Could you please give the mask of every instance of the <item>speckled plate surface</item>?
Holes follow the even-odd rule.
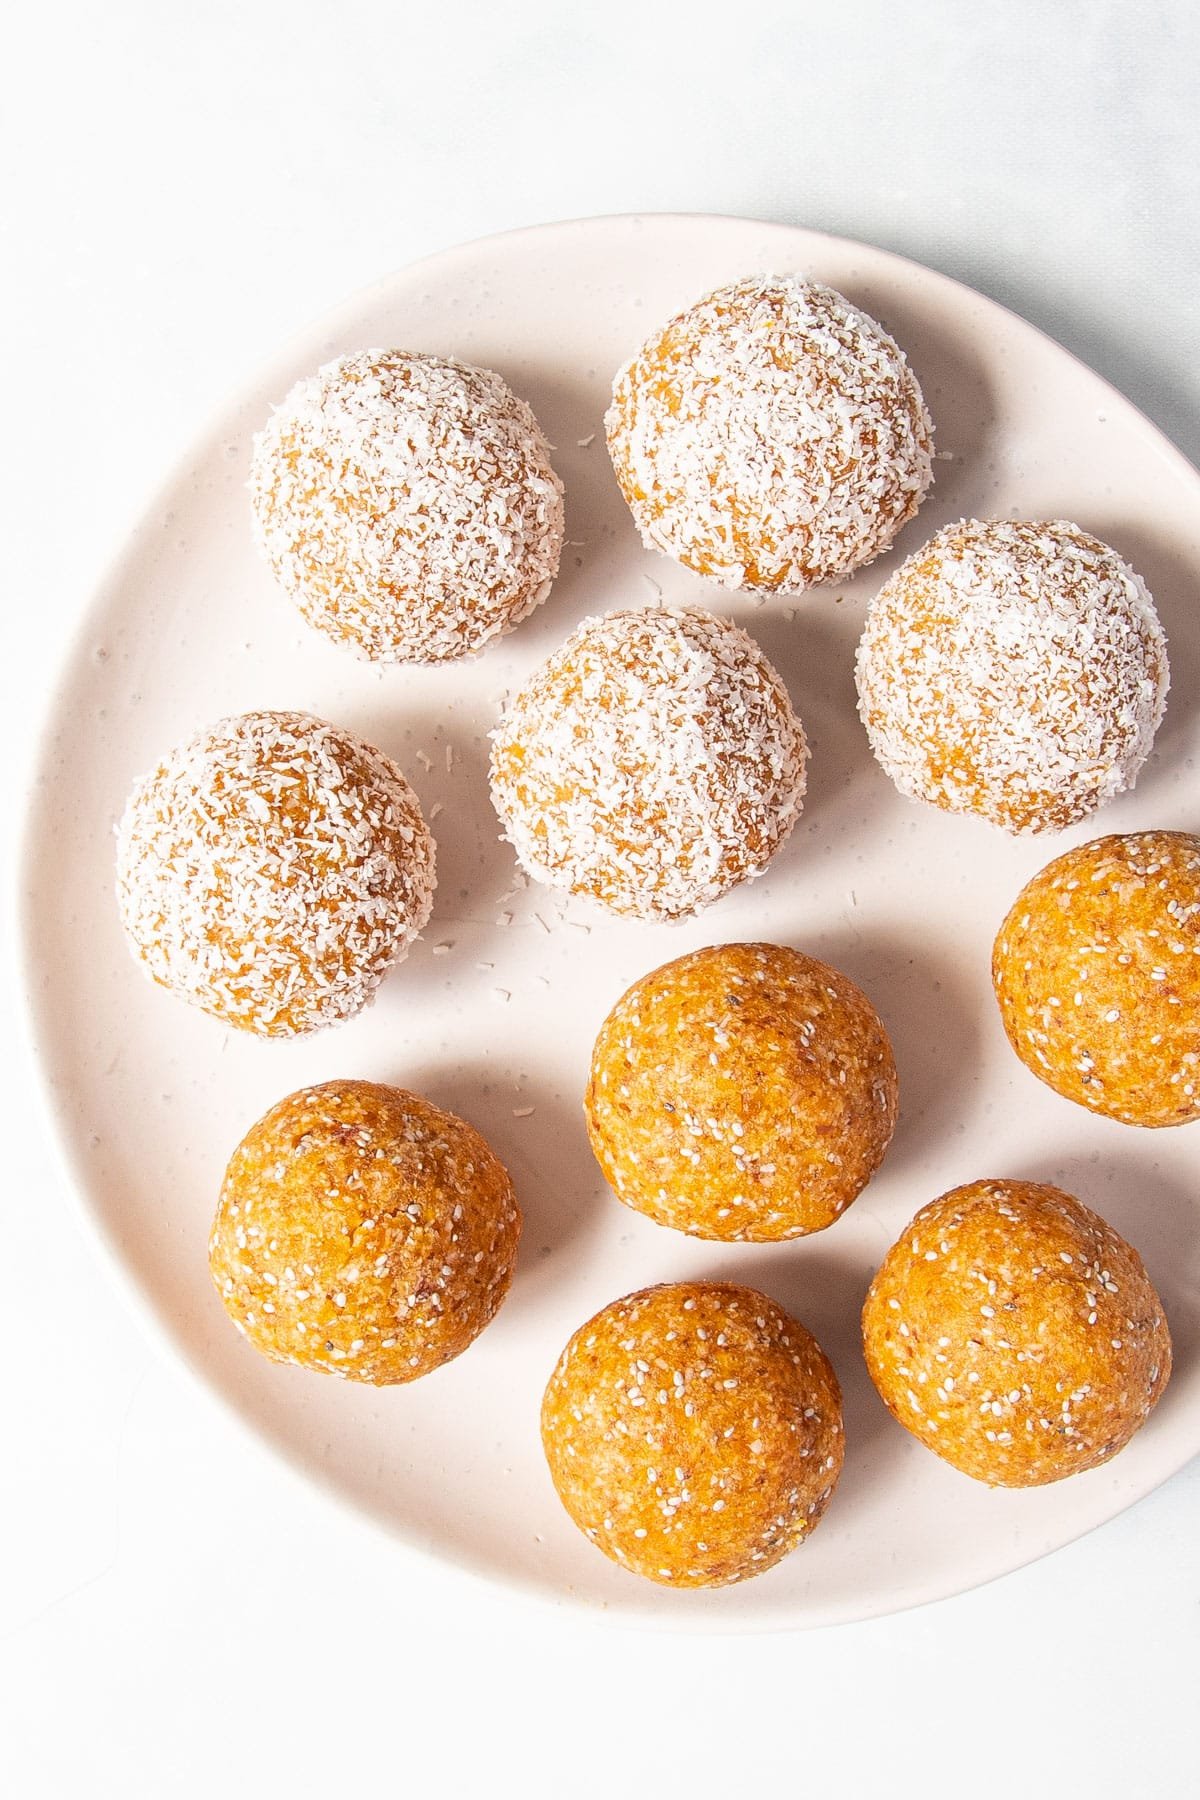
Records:
[[[1020,884],[1057,851],[1106,829],[1198,826],[1200,478],[1150,424],[1104,382],[1020,319],[943,277],[862,244],[725,217],[619,217],[551,226],[466,245],[386,279],[313,328],[219,419],[149,507],[87,614],[52,708],[32,810],[25,875],[26,950],[34,1032],[74,1190],[123,1287],[161,1342],[296,1466],[415,1547],[541,1598],[680,1629],[799,1627],[859,1618],[959,1591],[1067,1543],[1143,1495],[1200,1449],[1200,1126],[1147,1134],[1087,1115],[1034,1081],[1006,1046],[987,980],[991,936]],[[358,730],[400,760],[436,821],[440,880],[431,927],[370,1010],[346,1026],[291,1045],[242,1038],[146,984],[124,950],[112,895],[112,830],[130,782],[166,748],[222,714],[255,707],[304,707]],[[607,464],[601,421],[612,373],[654,323],[707,288],[754,270],[796,270],[832,283],[881,319],[910,355],[937,425],[937,486],[895,552],[845,586],[766,605],[716,589],[642,548]],[[537,410],[567,485],[569,550],[551,600],[516,633],[465,666],[380,671],[354,661],[305,628],[252,550],[246,484],[250,436],[294,378],[335,354],[377,343],[435,350],[498,368]],[[1167,718],[1136,792],[1058,839],[1019,841],[901,800],[872,761],[854,706],[852,654],[868,596],[937,525],[965,514],[1068,516],[1115,545],[1149,581],[1170,639],[1173,683]],[[486,736],[506,695],[586,614],[661,597],[706,604],[747,624],[785,677],[813,743],[808,803],[794,837],[766,875],[682,928],[614,922],[538,888],[513,893],[513,855],[499,840],[485,784]],[[614,998],[644,970],[699,944],[749,937],[787,941],[836,963],[868,990],[892,1032],[901,1076],[901,1124],[882,1172],[838,1225],[808,1242],[776,1247],[703,1245],[658,1228],[612,1200],[588,1151],[579,1105],[592,1036]],[[462,1359],[408,1389],[375,1392],[262,1362],[230,1328],[206,1276],[206,1238],[222,1168],[239,1135],[268,1105],[299,1084],[347,1074],[402,1082],[461,1112],[485,1132],[513,1171],[528,1221],[516,1284],[497,1321]],[[817,1333],[845,1385],[848,1454],[840,1490],[813,1541],[763,1578],[718,1593],[677,1593],[637,1581],[594,1552],[560,1511],[540,1454],[536,1419],[542,1387],[569,1332],[607,1299],[658,1279],[712,1274],[762,1286]],[[857,1342],[860,1298],[887,1246],[917,1206],[956,1182],[994,1173],[1055,1180],[1101,1211],[1140,1248],[1169,1308],[1177,1369],[1161,1408],[1128,1450],[1107,1467],[1039,1492],[990,1492],[947,1468],[892,1423],[868,1383]]]

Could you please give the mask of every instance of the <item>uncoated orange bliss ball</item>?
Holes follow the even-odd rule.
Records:
[[[830,288],[791,275],[759,275],[719,288],[680,313],[655,332],[616,377],[605,429],[615,474],[645,543],[727,587],[786,594],[846,576],[887,549],[901,526],[915,513],[932,479],[931,424],[917,383],[899,347],[874,319]]]
[[[497,1312],[511,1281],[522,1220],[509,1176],[486,1142],[470,1125],[413,1093],[365,1081],[332,1081],[294,1093],[272,1108],[244,1137],[227,1167],[211,1235],[210,1271],[229,1317],[254,1348],[271,1359],[375,1385],[401,1384],[428,1373],[463,1352]]]
[[[648,1288],[606,1306],[571,1337],[545,1392],[541,1416],[542,1439],[554,1485],[569,1516],[597,1548],[631,1572],[676,1587],[721,1587],[762,1573],[807,1539],[823,1515],[841,1470],[844,1450],[841,1395],[834,1371],[812,1335],[767,1297],[749,1288],[717,1282],[687,1282]]]
[[[586,621],[529,680],[492,736],[491,785],[497,812],[523,866],[536,879],[593,899],[619,914],[658,921],[688,917],[763,870],[787,838],[801,809],[809,748],[782,681],[757,644],[740,628],[700,608],[623,610]]]
[[[295,1036],[350,1017],[362,1008],[429,918],[435,884],[435,848],[415,795],[394,761],[353,734],[312,716],[293,712],[255,712],[224,719],[172,752],[132,789],[118,832],[117,890],[121,919],[133,954],[157,984],[230,1025],[268,1037]]]
[[[897,1073],[887,1032],[869,1000],[846,976],[797,950],[770,944],[732,944],[697,950],[653,971],[632,986],[604,1020],[594,1046],[585,1109],[592,1150],[618,1198],[664,1225],[707,1239],[769,1241],[803,1236],[832,1224],[877,1170],[894,1131],[898,1100]]]
[[[943,528],[896,571],[871,602],[856,660],[859,709],[874,755],[901,793],[951,812],[979,815],[1013,834],[1061,830],[1134,785],[1164,713],[1169,679],[1165,638],[1145,583],[1110,547],[1066,521],[968,520]]]
[[[1028,1181],[980,1180],[952,1190],[920,1210],[886,1257],[868,1293],[862,1320],[868,1371],[890,1411],[907,1430],[962,1473],[994,1486],[1027,1487],[1051,1483],[1102,1463],[1122,1449],[1147,1418],[1170,1378],[1171,1342],[1163,1308],[1136,1251],[1093,1211],[1056,1187]]]
[[[546,598],[558,570],[563,538],[563,488],[549,461],[549,447],[531,410],[495,372],[427,354],[375,349],[340,358],[295,384],[255,441],[251,488],[256,538],[275,576],[311,625],[363,657],[380,662],[437,662],[468,655],[515,626]]]
[[[1102,837],[1064,853],[1025,885],[1002,924],[993,949],[992,981],[1006,1032],[1017,1055],[1033,1073],[1066,1098],[1127,1124],[1151,1127],[1181,1125],[1200,1118],[1200,838],[1183,832],[1147,831]]]

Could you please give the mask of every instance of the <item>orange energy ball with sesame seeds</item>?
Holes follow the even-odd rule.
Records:
[[[785,594],[846,576],[887,549],[903,524],[915,513],[932,479],[932,427],[916,380],[900,348],[873,318],[828,287],[790,275],[749,277],[710,293],[658,329],[617,376],[605,425],[613,469],[645,543],[726,587]]]
[[[401,1384],[428,1373],[463,1352],[493,1318],[510,1286],[522,1220],[509,1175],[482,1137],[469,1124],[413,1093],[365,1081],[332,1081],[296,1092],[273,1107],[243,1138],[226,1169],[210,1240],[210,1270],[218,1292],[235,1327],[267,1358],[375,1385]]]
[[[807,1539],[825,1511],[842,1467],[844,1443],[840,1388],[832,1367],[811,1334],[765,1295],[746,1287],[715,1282],[688,1282],[651,1287],[609,1304],[578,1330],[567,1344],[545,1392],[540,1416],[543,1445],[556,1491],[571,1519],[596,1547],[630,1572],[676,1587],[717,1587],[762,1573]]]
[[[1004,1026],[1015,1052],[1032,1072],[1066,1098],[1124,1123],[1149,1127],[1181,1125],[1200,1118],[1200,837],[1175,831],[1146,831],[1102,837],[1064,853],[1025,885],[1000,928],[993,950],[992,979]]]
[[[632,986],[603,1022],[594,1047],[584,1111],[593,1150],[617,1198],[658,1222],[696,1236],[723,1241],[772,1241],[805,1235],[830,1226],[878,1169],[895,1128],[898,1100],[897,1072],[887,1032],[870,1001],[846,976],[787,946],[752,943],[702,948],[653,971]]]
[[[868,1292],[862,1319],[866,1360],[874,1384],[894,1417],[923,1443],[966,1475],[995,1486],[1026,1487],[1050,1483],[1103,1463],[1123,1448],[1148,1417],[1171,1375],[1171,1343],[1164,1312],[1137,1252],[1096,1213],[1056,1187],[1028,1181],[980,1180],[952,1190],[921,1210],[887,1255]]]
[[[429,917],[435,885],[435,848],[414,793],[394,761],[350,732],[300,712],[253,712],[222,720],[172,752],[133,787],[118,831],[117,892],[121,918],[132,953],[155,983],[228,1024],[265,1037],[296,1036],[350,1017],[370,1001],[386,971],[400,960]]]
[[[614,913],[650,920],[688,918],[740,883],[760,875],[788,837],[802,806],[809,748],[782,681],[753,639],[732,623],[697,607],[619,611],[588,620],[531,677],[492,736],[491,789],[498,815],[524,869],[537,880],[598,901]]]
[[[376,349],[342,357],[296,383],[255,440],[250,486],[256,539],[274,574],[308,622],[334,642],[376,662],[439,662],[471,654],[521,621],[547,596],[558,571],[564,531],[563,486],[550,464],[548,444],[531,410],[496,372],[428,354]]]
[[[1151,597],[1140,577],[1112,549],[1068,521],[964,520],[941,530],[892,575],[870,604],[856,662],[859,709],[874,755],[901,793],[953,813],[977,814],[1013,834],[1058,831],[1089,816],[1106,801],[1134,786],[1165,711],[1169,677],[1165,638]]]

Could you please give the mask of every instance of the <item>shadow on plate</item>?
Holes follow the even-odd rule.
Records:
[[[817,1238],[779,1246],[712,1246],[712,1260],[702,1271],[702,1278],[734,1282],[765,1292],[811,1332],[832,1362],[842,1390],[846,1429],[847,1464],[838,1498],[843,1503],[862,1485],[886,1480],[889,1469],[908,1449],[908,1437],[888,1414],[869,1377],[862,1352],[860,1320],[863,1301],[877,1265],[869,1250],[852,1250],[827,1240],[829,1233]]]
[[[978,1101],[980,1027],[977,996],[971,985],[927,948],[923,941],[879,934],[855,935],[842,930],[815,933],[796,947],[821,958],[853,979],[877,1008],[891,1039],[899,1076],[900,1101],[897,1128],[883,1166],[890,1175],[919,1173],[925,1148],[967,1129]]]
[[[1167,639],[1171,683],[1165,715],[1150,758],[1137,785],[1138,800],[1153,799],[1177,773],[1177,761],[1189,733],[1194,734],[1200,682],[1200,556],[1195,545],[1173,537],[1166,531],[1151,531],[1143,523],[1102,516],[1081,519],[1079,523],[1115,548],[1143,578],[1155,602]]]
[[[558,1257],[569,1245],[578,1252],[579,1242],[601,1227],[605,1206],[615,1206],[590,1149],[580,1097],[552,1090],[536,1079],[515,1081],[510,1072],[482,1063],[395,1069],[389,1079],[419,1093],[470,1122],[481,1132],[511,1174],[525,1220],[513,1292],[497,1321],[516,1314],[524,1301],[556,1278]]]

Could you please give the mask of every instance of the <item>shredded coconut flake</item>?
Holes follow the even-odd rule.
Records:
[[[591,896],[618,913],[661,919],[689,917],[744,879],[759,875],[787,837],[799,813],[805,786],[807,743],[782,682],[754,641],[742,629],[699,608],[619,611],[587,622],[534,675],[493,735],[492,792],[506,834],[526,869],[539,881]]]
[[[1014,833],[1057,830],[1088,816],[1103,802],[1133,785],[1165,710],[1169,677],[1164,634],[1144,583],[1112,550],[1069,522],[964,521],[941,530],[894,574],[872,602],[857,657],[859,709],[876,756],[902,793],[956,812],[978,812]]]
[[[435,881],[435,847],[408,781],[390,759],[352,734],[306,714],[259,711],[225,719],[176,750],[133,787],[118,833],[117,888],[121,917],[133,951],[155,982],[225,1021],[265,1036],[296,1035],[348,1017],[360,1010],[430,916]]]
[[[900,349],[876,321],[829,288],[792,276],[756,276],[717,290],[677,316],[651,338],[617,376],[605,426],[615,473],[646,543],[727,587],[789,594],[847,574],[883,552],[918,507],[932,480],[932,428],[919,387]]]
[[[256,438],[250,485],[257,540],[276,577],[312,625],[367,659],[385,662],[435,662],[470,654],[526,617],[547,595],[558,570],[563,538],[563,490],[536,418],[497,373],[429,355],[372,349],[332,362],[296,384]]]

